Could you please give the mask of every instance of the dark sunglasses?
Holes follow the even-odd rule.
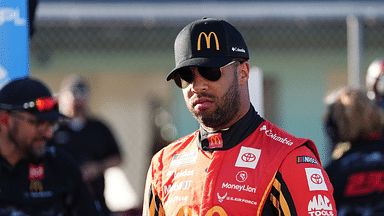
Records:
[[[177,86],[183,89],[187,87],[189,84],[193,82],[194,78],[194,74],[190,68],[191,67],[185,67],[177,70],[177,72],[174,78],[174,80]],[[206,79],[210,81],[218,81],[221,77],[221,69],[239,61],[233,61],[228,64],[224,66],[219,68],[201,67],[197,67],[197,69],[200,75]]]
[[[32,101],[25,102],[20,105],[18,105],[0,104],[0,108],[2,109],[9,110],[23,110],[39,112],[40,113],[49,112],[54,110],[58,110],[58,104],[55,98],[49,97],[42,97]]]

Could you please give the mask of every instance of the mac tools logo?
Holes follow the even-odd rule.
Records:
[[[292,141],[286,138],[283,138],[279,136],[278,135],[273,133],[272,130],[268,130],[266,126],[267,125],[265,125],[260,128],[260,131],[265,131],[266,136],[267,136],[271,138],[276,141],[281,142],[279,143],[285,144],[290,146],[294,143]]]
[[[311,199],[308,205],[308,213],[312,216],[322,215],[327,216],[333,216],[333,209],[329,199],[324,195],[325,196],[320,195],[314,196],[312,200]]]

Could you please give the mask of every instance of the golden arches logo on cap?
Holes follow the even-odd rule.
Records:
[[[197,49],[198,51],[201,50],[201,45],[202,35],[203,35],[206,41],[206,45],[207,49],[210,49],[210,40],[212,35],[213,35],[215,40],[216,50],[220,50],[218,38],[215,32],[211,32],[207,35],[205,32],[201,32],[198,37],[197,45]]]

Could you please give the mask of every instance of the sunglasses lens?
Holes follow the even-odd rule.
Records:
[[[39,112],[50,111],[56,108],[56,104],[57,104],[55,99],[48,97],[44,98],[40,98],[36,100],[36,106]]]
[[[184,89],[185,88],[193,81],[194,77],[193,73],[192,72],[189,68],[182,68],[180,69],[179,69],[177,74],[175,75],[174,80],[177,86]],[[221,72],[220,68],[199,67],[198,67],[198,70],[201,76],[210,81],[215,81],[219,80],[221,76]]]
[[[199,67],[199,73],[206,79],[212,81],[216,81],[220,79],[221,75],[221,73],[220,68],[213,68],[203,67]]]
[[[177,86],[184,89],[185,88],[193,81],[193,76],[192,71],[188,68],[182,68],[180,69],[179,69],[177,74],[174,79]]]

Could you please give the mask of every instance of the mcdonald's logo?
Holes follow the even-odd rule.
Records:
[[[31,192],[42,192],[43,190],[43,185],[41,181],[39,180],[32,180],[30,184],[30,188],[29,188]]]
[[[209,148],[222,148],[223,146],[223,141],[221,135],[221,133],[216,133],[208,136]]]
[[[197,45],[197,50],[201,50],[201,41],[202,35],[205,37],[207,49],[210,49],[210,40],[212,35],[213,35],[215,40],[216,50],[220,50],[219,45],[218,37],[217,37],[216,33],[212,32],[211,31],[208,35],[204,32],[201,32],[199,35]]]

